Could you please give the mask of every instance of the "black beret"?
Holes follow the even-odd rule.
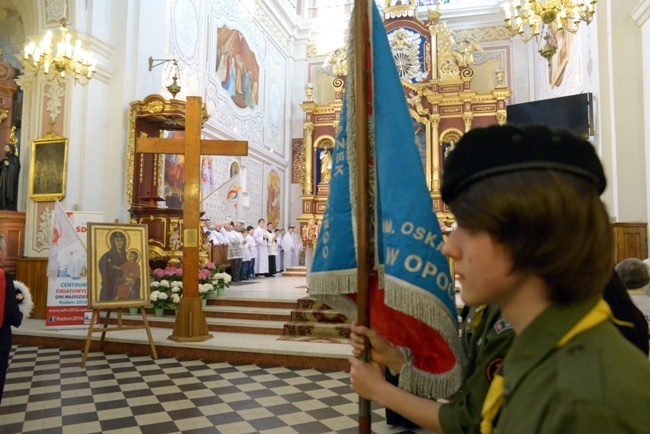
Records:
[[[444,163],[441,191],[443,201],[449,204],[461,191],[479,180],[504,173],[534,169],[546,169],[564,171],[581,177],[589,181],[601,195],[607,185],[602,165],[591,143],[564,130],[554,130],[542,125],[519,126],[505,125],[475,128],[463,135],[454,148],[448,155]]]

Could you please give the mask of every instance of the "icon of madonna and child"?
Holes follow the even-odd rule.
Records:
[[[127,237],[123,231],[116,230],[110,233],[109,238],[110,249],[101,256],[99,260],[98,267],[101,278],[101,289],[99,298],[101,301],[124,300],[140,299],[141,281],[141,265],[140,267],[141,253],[135,249],[128,249]]]

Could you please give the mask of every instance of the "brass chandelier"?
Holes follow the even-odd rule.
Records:
[[[597,0],[523,0],[514,0],[503,4],[506,27],[512,36],[519,35],[523,41],[527,42],[534,38],[539,42],[539,53],[550,62],[557,51],[558,47],[553,38],[549,37],[549,32],[558,31],[567,31],[571,33],[576,33],[582,20],[588,24],[592,21]],[[541,41],[542,37],[546,42],[542,45]]]
[[[91,53],[81,48],[81,42],[78,38],[75,43],[71,45],[71,36],[68,31],[63,20],[60,26],[61,35],[59,40],[56,44],[56,51],[54,51],[52,31],[48,31],[39,43],[32,41],[25,45],[24,50],[23,63],[26,69],[38,71],[42,70],[47,80],[51,81],[55,79],[60,83],[69,75],[73,77],[75,81],[84,86],[93,78],[96,70],[96,61]]]

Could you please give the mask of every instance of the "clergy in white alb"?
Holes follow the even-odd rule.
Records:
[[[255,263],[255,274],[268,274],[269,269],[268,268],[268,233],[265,228],[265,219],[259,219],[258,226],[255,230],[253,236],[254,237],[257,249],[257,257]]]
[[[293,260],[294,254],[294,249],[295,249],[293,237],[293,228],[294,227],[290,226],[286,234],[282,238],[281,242],[284,258],[284,265],[285,269],[291,266],[294,266]]]

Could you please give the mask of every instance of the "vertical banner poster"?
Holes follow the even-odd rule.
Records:
[[[48,285],[46,315],[46,326],[52,327],[75,326],[89,326],[92,312],[88,307],[87,268],[87,255],[86,244],[87,222],[103,222],[103,213],[93,212],[65,212],[57,200],[53,214],[52,229],[52,235],[47,273],[48,277]]]

